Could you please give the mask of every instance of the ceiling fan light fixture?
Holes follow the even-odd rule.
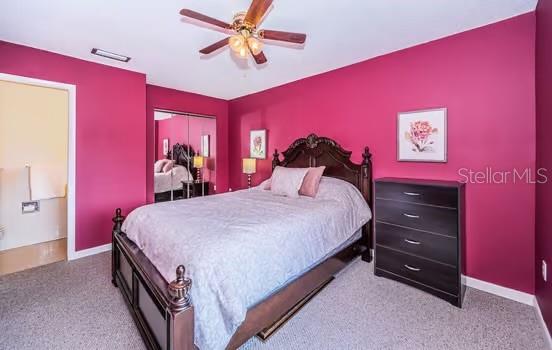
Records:
[[[238,34],[234,35],[229,38],[229,45],[232,50],[237,53],[239,53],[241,49],[241,48],[245,46],[245,39],[242,35]]]
[[[246,46],[242,46],[239,51],[239,56],[242,58],[247,58],[248,56],[248,51]]]
[[[248,45],[253,55],[257,55],[261,52],[263,48],[263,44],[262,41],[261,41],[255,37],[252,36],[247,39],[247,41]]]
[[[204,55],[208,55],[228,45],[237,57],[246,59],[253,55],[256,64],[260,65],[266,63],[267,59],[263,51],[264,39],[275,41],[286,42],[298,44],[304,44],[306,39],[306,34],[296,33],[274,30],[259,29],[259,25],[271,7],[274,0],[252,0],[250,5],[247,11],[242,11],[235,14],[231,23],[227,23],[186,8],[180,11],[180,15],[196,20],[224,29],[227,32],[231,32],[231,36],[220,40],[198,51]]]

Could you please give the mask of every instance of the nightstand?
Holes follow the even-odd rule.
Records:
[[[185,194],[184,198],[189,198],[205,196],[209,195],[209,182],[196,181],[192,181],[194,182],[189,184],[183,181],[182,183],[183,187],[183,193]],[[189,192],[186,191],[189,189]],[[186,193],[188,194],[186,197]]]

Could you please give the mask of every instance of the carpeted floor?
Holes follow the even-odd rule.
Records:
[[[243,346],[243,350],[301,349],[471,349],[514,349],[529,350],[546,349],[546,343],[534,308],[472,289],[467,291],[464,309],[458,309],[443,301],[409,287],[373,275],[371,265],[358,261],[352,265],[265,343],[253,338]],[[0,349],[145,349],[140,336],[125,306],[121,294],[110,284],[110,254],[104,253],[68,263],[62,262],[6,276],[0,278]]]

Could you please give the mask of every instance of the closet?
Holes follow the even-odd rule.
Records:
[[[155,163],[153,164],[155,201],[158,202],[185,199],[213,194],[216,190],[216,121],[214,117],[200,115],[181,112],[156,109],[154,113],[155,133]]]

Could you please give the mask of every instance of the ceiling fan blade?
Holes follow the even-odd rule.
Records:
[[[229,38],[225,38],[207,47],[206,47],[199,51],[200,53],[205,54],[209,54],[223,47],[228,44],[229,40]]]
[[[280,31],[272,30],[261,30],[259,33],[260,36],[265,39],[272,40],[282,41],[294,43],[301,44],[305,43],[306,39],[306,34]]]
[[[254,56],[252,52],[252,55],[257,65],[258,64],[263,64],[267,62],[267,59],[263,52],[261,51],[259,54],[255,55]]]
[[[231,25],[222,21],[202,14],[189,9],[182,9],[180,12],[181,15],[187,17],[201,21],[212,25],[220,27],[224,29],[230,29]]]
[[[244,21],[251,25],[256,26],[261,20],[269,8],[272,4],[273,0],[253,0],[250,6],[244,19]]]

